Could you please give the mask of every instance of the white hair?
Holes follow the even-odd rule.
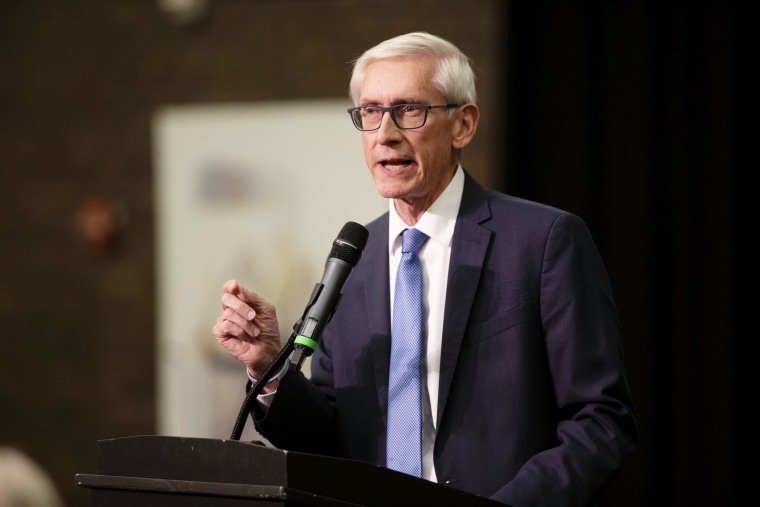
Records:
[[[411,56],[429,56],[435,58],[437,63],[437,69],[433,78],[433,85],[442,92],[447,102],[462,105],[468,103],[476,103],[476,96],[475,77],[469,58],[451,42],[425,32],[414,32],[389,39],[367,50],[355,61],[349,87],[349,94],[355,105],[359,105],[358,102],[365,73],[369,65],[375,61],[389,58]]]

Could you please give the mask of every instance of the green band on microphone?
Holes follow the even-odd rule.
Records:
[[[316,341],[302,335],[298,335],[295,340],[295,344],[300,344],[305,346],[309,348],[313,351],[315,350],[317,346],[317,342]]]

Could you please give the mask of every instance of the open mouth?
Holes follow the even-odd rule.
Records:
[[[381,165],[386,169],[390,171],[396,171],[400,170],[409,166],[412,162],[411,160],[401,159],[396,159],[390,160],[381,161]]]

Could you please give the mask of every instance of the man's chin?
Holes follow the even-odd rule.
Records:
[[[378,174],[373,174],[373,178],[377,191],[382,197],[390,199],[391,198],[397,198],[404,195],[404,188],[396,181],[392,181],[394,178],[390,178],[384,174],[376,175]]]

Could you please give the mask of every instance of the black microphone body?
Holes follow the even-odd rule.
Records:
[[[368,231],[361,225],[354,222],[347,222],[333,243],[333,247],[326,263],[322,280],[316,284],[307,304],[304,314],[294,326],[296,336],[290,370],[295,371],[299,370],[304,360],[314,352],[324,328],[335,312],[342,296],[341,291],[353,268],[360,259],[367,241]]]

